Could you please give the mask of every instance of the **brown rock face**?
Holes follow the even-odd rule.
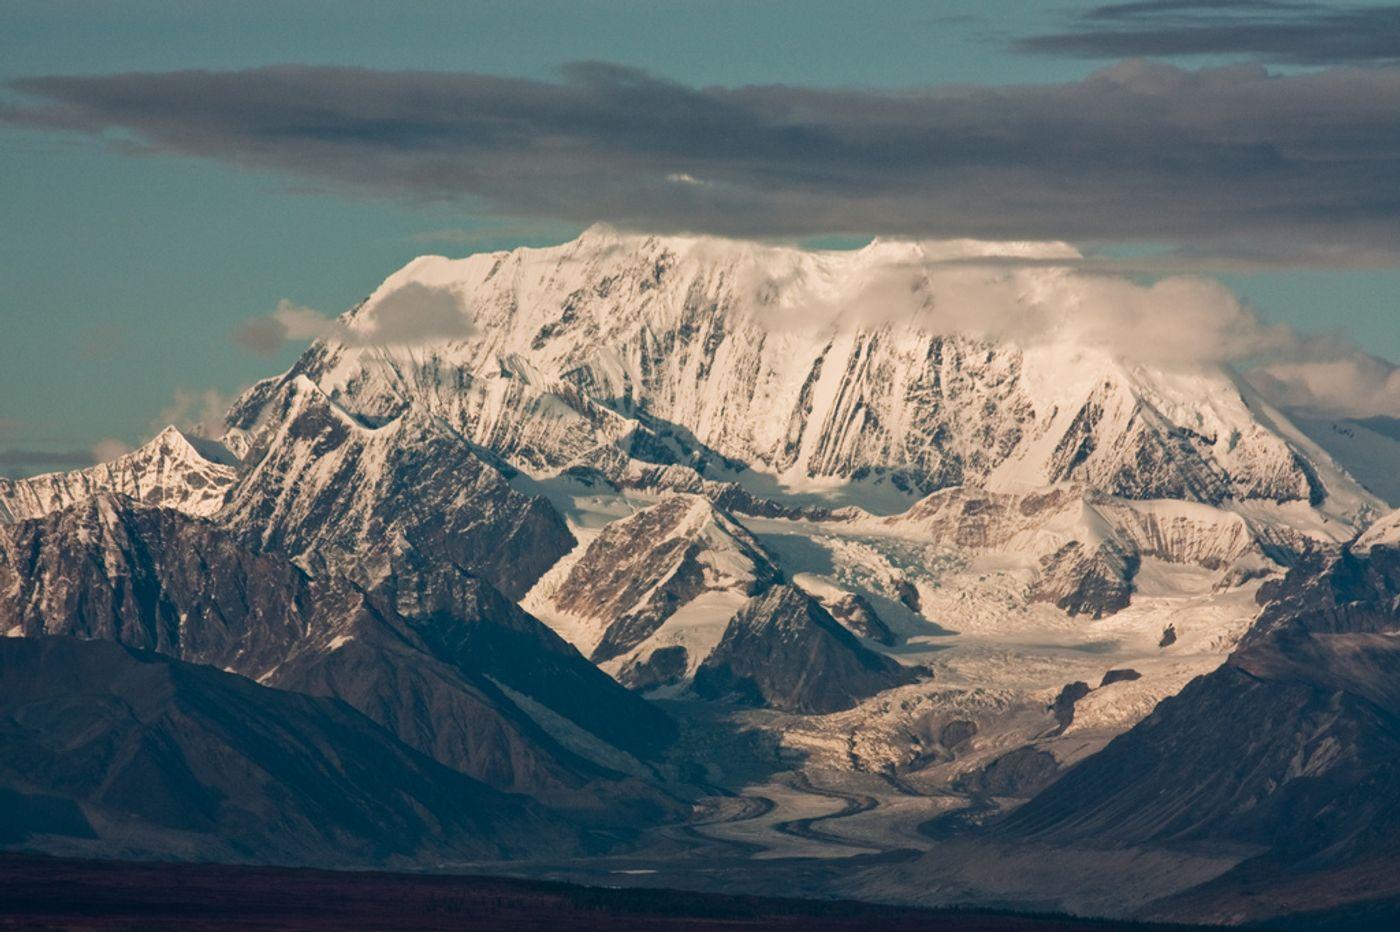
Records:
[[[789,585],[778,585],[750,601],[730,622],[718,646],[698,668],[693,687],[702,696],[763,705],[794,712],[825,713],[850,708],[866,697],[916,679],[916,672],[866,648],[811,597]]]
[[[751,596],[778,580],[780,573],[756,539],[735,520],[699,495],[673,495],[631,516],[609,524],[575,564],[554,596],[555,605],[562,610],[607,622],[607,626],[592,656],[597,663],[625,654],[660,628],[675,611],[705,591],[729,588]]]

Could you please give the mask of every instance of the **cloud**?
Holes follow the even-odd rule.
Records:
[[[337,319],[284,298],[271,314],[246,320],[233,331],[234,343],[266,357],[274,357],[288,342],[301,343],[322,338],[353,346],[381,345],[385,346],[416,345],[439,340],[464,339],[473,333],[471,321],[464,311],[459,297],[454,291],[411,282],[378,297],[350,315]]]
[[[1258,367],[1248,373],[1247,378],[1263,395],[1282,407],[1315,414],[1356,418],[1400,418],[1400,368],[1388,361],[1360,352],[1351,352],[1331,358],[1275,363]]]
[[[1171,368],[1299,356],[1313,351],[1289,326],[1268,323],[1220,282],[1196,276],[1174,275],[1147,282],[1080,269],[1076,252],[1062,244],[875,243],[854,259],[829,267],[805,262],[757,262],[740,273],[740,286],[749,298],[743,304],[753,308],[770,328],[821,329],[840,322],[871,327],[911,324],[936,333],[968,335],[1030,347],[1052,344],[1095,347],[1130,360]]]
[[[232,336],[235,343],[259,355],[273,358],[287,342],[306,342],[320,337],[330,332],[336,325],[334,319],[284,298],[280,300],[276,308],[271,314],[246,320],[235,329]]]
[[[1269,322],[1220,282],[1199,276],[1178,274],[1146,280],[1115,274],[1061,243],[877,242],[858,252],[828,253],[819,258],[793,250],[760,251],[722,240],[699,240],[686,247],[701,254],[726,252],[737,267],[738,304],[773,329],[822,332],[837,327],[913,326],[932,333],[968,335],[1032,349],[1046,347],[1072,361],[1080,348],[1098,349],[1129,362],[1181,372],[1223,366],[1242,372],[1267,399],[1284,408],[1348,418],[1400,418],[1400,371],[1393,363],[1362,353],[1343,333],[1301,334],[1289,325]]]
[[[152,430],[159,430],[168,425],[173,425],[184,432],[195,436],[218,439],[226,430],[225,415],[238,393],[227,394],[213,387],[200,390],[177,388],[171,403],[159,413],[152,425]]]
[[[133,447],[124,441],[114,438],[103,438],[95,443],[91,451],[91,461],[97,463],[109,462],[132,451]]]
[[[411,281],[383,295],[369,305],[334,336],[342,342],[362,345],[409,346],[444,340],[462,339],[471,336],[474,331],[470,318],[464,311],[460,297],[452,289],[432,287]]]
[[[1149,0],[1098,6],[1078,14],[1065,32],[1026,37],[1012,46],[1021,52],[1091,58],[1242,55],[1266,61],[1309,65],[1347,63],[1392,63],[1400,61],[1400,6],[1337,6],[1279,0]]]
[[[100,135],[123,147],[213,159],[371,196],[464,203],[505,217],[587,224],[601,219],[632,230],[705,232],[743,237],[794,237],[875,233],[913,237],[1163,243],[1190,255],[1318,264],[1394,264],[1400,252],[1400,68],[1343,68],[1280,76],[1255,65],[1188,71],[1160,63],[1128,62],[1061,85],[949,86],[893,91],[766,86],[693,88],[628,68],[596,63],[569,65],[558,82],[458,72],[392,72],[338,66],[24,78],[8,85],[33,101],[0,112],[0,120]]]

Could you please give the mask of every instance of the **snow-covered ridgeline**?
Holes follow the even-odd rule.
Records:
[[[191,439],[172,426],[166,428],[146,445],[110,461],[76,471],[50,473],[18,480],[0,479],[0,522],[16,522],[42,516],[103,493],[121,494],[144,504],[172,508],[197,516],[210,516],[221,508],[237,476],[236,462],[230,453],[207,441]]]
[[[920,293],[919,269],[929,262],[992,248],[984,244],[927,244],[876,243],[860,251],[820,252],[702,239],[625,236],[597,229],[559,247],[413,261],[344,319],[349,339],[315,344],[286,376],[255,385],[231,411],[236,436],[262,420],[281,380],[305,375],[340,406],[370,424],[386,421],[412,405],[442,418],[471,441],[537,476],[595,463],[607,448],[645,459],[692,464],[719,478],[742,466],[746,481],[777,491],[823,490],[842,483],[880,482],[914,499],[935,489],[962,484],[1016,492],[1072,480],[1095,490],[1135,499],[1305,501],[1356,517],[1377,503],[1339,471],[1309,462],[1315,450],[1276,412],[1266,412],[1229,371],[1217,366],[1154,367],[1122,360],[1109,350],[1067,338],[1028,347],[941,332],[918,309],[936,296]],[[393,297],[409,286],[449,291],[471,323],[471,335],[413,345],[378,345],[372,340],[381,306],[398,313]],[[998,273],[1049,301],[1061,292],[1063,270],[1029,267]]]

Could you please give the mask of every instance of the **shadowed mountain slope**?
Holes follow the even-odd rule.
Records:
[[[495,857],[579,846],[578,836],[520,797],[507,796],[404,746],[384,730],[342,703],[259,686],[238,676],[111,643],[46,637],[0,639],[0,785],[10,799],[0,823],[4,842],[61,850],[256,861],[343,864],[407,863],[427,858]]]

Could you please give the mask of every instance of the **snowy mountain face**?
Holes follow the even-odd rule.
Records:
[[[1278,570],[1309,540],[1343,540],[1380,505],[1281,415],[1220,367],[1152,368],[1073,342],[1018,344],[939,332],[888,290],[893,280],[918,301],[946,300],[910,271],[976,247],[878,243],[857,252],[821,253],[701,239],[627,237],[596,228],[564,246],[451,260],[425,256],[394,275],[281,377],[260,382],[233,405],[225,444],[244,453],[246,471],[221,518],[265,549],[288,550],[313,572],[334,571],[373,581],[406,552],[457,562],[519,598],[609,673],[640,689],[686,688],[747,601],[789,576],[832,617],[850,617],[851,630],[888,648],[936,630],[960,631],[960,619],[932,618],[918,601],[938,575],[905,563],[919,547],[1015,573],[1014,601],[1096,619],[1122,612],[1140,591],[1233,587]],[[464,319],[456,334],[404,343],[380,341],[409,294],[448,295]],[[835,548],[822,568],[768,548],[808,520],[819,522]],[[1032,270],[1023,287],[1053,291],[1057,271]],[[753,521],[792,522],[757,536]],[[849,502],[894,515],[883,524]]]
[[[913,672],[863,646],[810,593],[784,583],[775,559],[739,521],[698,495],[672,495],[606,526],[576,558],[562,562],[558,571],[542,580],[526,601],[623,683],[646,692],[692,686],[700,695],[722,696],[793,711],[830,711],[846,708],[884,689],[915,679]],[[890,637],[859,594],[845,594],[836,604],[864,634]]]
[[[878,243],[857,252],[817,253],[720,241],[627,237],[596,229],[561,247],[449,259],[425,256],[398,272],[345,320],[346,339],[316,344],[281,381],[307,377],[343,409],[371,424],[413,408],[429,411],[481,446],[536,476],[598,463],[607,447],[639,460],[692,466],[715,478],[738,470],[749,484],[798,491],[840,483],[873,484],[914,497],[957,484],[1020,490],[1073,480],[1094,490],[1137,499],[1323,501],[1330,493],[1353,497],[1354,488],[1334,489],[1292,444],[1261,419],[1253,398],[1223,369],[1171,371],[1127,363],[1092,348],[1057,345],[1030,348],[936,333],[915,314],[879,314],[880,293],[895,271],[928,259],[926,246]],[[470,321],[471,336],[411,347],[374,345],[378,311],[409,286],[449,293]],[[232,410],[235,434],[264,418],[279,382],[256,385]],[[922,281],[913,270],[898,282],[917,295]]]
[[[1357,543],[1357,550],[1369,549],[1374,546],[1400,546],[1400,511],[1395,511],[1377,520],[1362,534]]]
[[[274,401],[275,413],[247,453],[248,470],[231,492],[220,522],[242,533],[256,548],[288,553],[313,572],[346,575],[371,585],[385,576],[412,551],[431,564],[459,566],[481,576],[506,593],[518,597],[574,542],[561,518],[545,501],[516,492],[499,470],[482,459],[463,438],[422,409],[412,409],[379,427],[367,427],[341,410],[305,378],[290,380]]]
[[[1290,550],[1279,546],[1239,514],[1199,503],[1174,501],[1135,501],[1086,492],[1082,487],[1061,485],[1022,495],[957,488],[934,493],[901,514],[875,522],[869,519],[855,523],[948,543],[963,552],[1017,554],[1035,561],[1038,570],[1031,589],[1032,598],[1053,603],[1071,614],[1087,613],[1097,618],[1124,608],[1130,603],[1135,577],[1145,557],[1217,573],[1223,585],[1275,571],[1289,559]]]
[[[607,661],[626,653],[653,636],[680,609],[704,593],[728,591],[745,597],[763,590],[777,578],[778,572],[761,546],[740,524],[699,496],[675,495],[609,525],[589,545],[552,592],[551,604],[555,612],[576,616],[593,630],[580,636],[580,647],[587,647],[595,661]]]

